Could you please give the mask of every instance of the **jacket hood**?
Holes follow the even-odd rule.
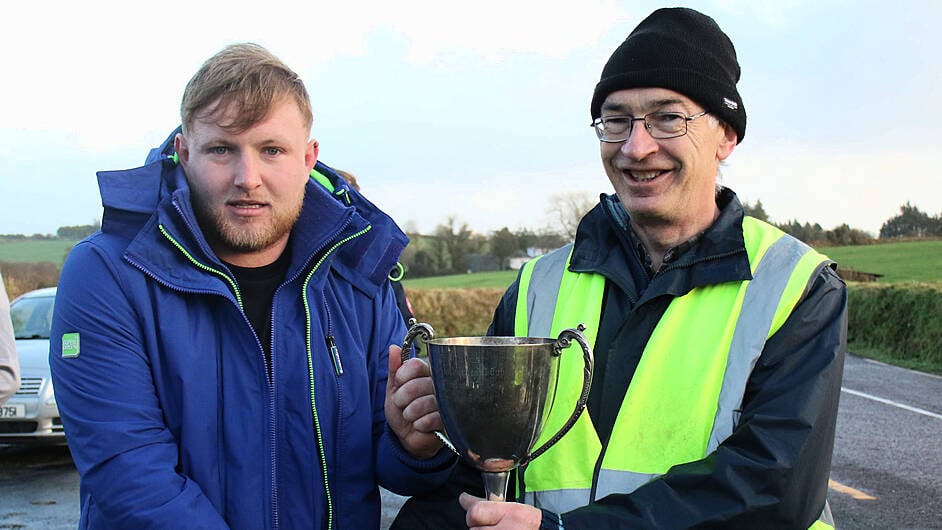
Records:
[[[102,232],[127,239],[126,258],[152,265],[154,273],[170,284],[196,282],[205,282],[205,273],[187,264],[191,259],[225,271],[225,266],[214,254],[200,231],[189,200],[189,187],[182,166],[177,164],[173,151],[173,139],[180,130],[178,126],[159,147],[150,150],[144,166],[132,169],[98,172],[98,178],[103,207]],[[333,191],[311,178],[307,185],[301,214],[292,231],[290,242],[292,261],[288,276],[292,277],[314,260],[318,260],[338,242],[353,238],[336,249],[325,263],[364,292],[372,293],[384,282],[408,242],[408,238],[392,219],[351,186],[329,166],[318,161],[314,169],[329,180]]]

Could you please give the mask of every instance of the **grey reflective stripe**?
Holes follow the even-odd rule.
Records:
[[[651,480],[661,475],[657,474],[640,473],[628,471],[618,471],[603,468],[600,471],[596,487],[595,500],[599,500],[613,493],[630,493]]]
[[[830,510],[829,502],[826,500],[824,508],[818,520],[832,527],[835,527],[835,524],[831,509]]]
[[[611,494],[632,493],[635,489],[660,476],[656,474],[648,474],[602,469],[599,476],[598,485],[594,500],[600,500]],[[559,513],[563,513],[588,504],[587,500],[579,505],[580,499],[557,495],[555,491],[541,492],[536,496],[538,501],[558,503],[550,506],[532,504],[533,495],[528,494],[525,502],[540,508],[544,508]],[[817,520],[834,528],[835,522],[827,499],[824,508]]]
[[[536,492],[526,491],[524,497],[524,503],[538,508],[542,508],[557,513],[564,513],[589,504],[590,489],[562,489],[560,490],[555,490]]]
[[[539,508],[545,509],[558,514],[565,513],[589,504],[589,489],[568,489],[537,492],[525,492],[523,503]],[[612,485],[625,481],[623,487],[604,491],[600,487],[595,496],[595,500],[599,500],[612,493],[629,493],[649,481],[657,477],[658,475],[647,475],[636,473],[602,470],[602,475],[610,475],[603,478],[605,482]],[[835,524],[829,504],[826,500],[825,506],[818,520],[834,528]]]
[[[569,244],[548,253],[541,257],[534,263],[528,287],[527,294],[528,335],[534,337],[550,337],[559,290],[573,244]]]
[[[756,267],[752,280],[747,284],[741,309],[732,339],[712,430],[705,454],[711,454],[734,431],[747,382],[758,359],[763,350],[779,304],[787,284],[800,260],[811,248],[793,237],[785,235],[772,244]]]

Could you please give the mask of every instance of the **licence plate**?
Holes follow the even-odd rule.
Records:
[[[26,413],[25,406],[24,404],[7,404],[3,405],[0,405],[0,418],[20,418],[25,417]]]

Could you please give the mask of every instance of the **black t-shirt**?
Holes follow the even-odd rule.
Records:
[[[269,371],[271,367],[271,346],[272,336],[271,319],[273,295],[280,284],[284,281],[290,261],[290,253],[285,251],[274,263],[260,267],[248,268],[226,263],[234,275],[242,297],[243,309],[251,324],[264,350]]]

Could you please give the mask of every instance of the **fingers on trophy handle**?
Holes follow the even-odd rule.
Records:
[[[416,337],[421,335],[423,341],[431,340],[434,336],[434,330],[428,323],[420,323],[414,318],[409,319],[409,329],[401,347],[401,358],[403,363],[412,357],[412,344]]]

